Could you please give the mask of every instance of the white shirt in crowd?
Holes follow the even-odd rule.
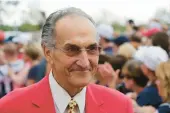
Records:
[[[22,60],[18,60],[16,61],[8,64],[2,65],[0,67],[0,77],[7,76],[8,74],[8,67],[13,68],[11,69],[15,72],[19,72],[23,69],[24,65],[24,61]]]
[[[53,98],[56,111],[56,113],[66,113],[66,109],[71,99],[70,95],[57,83],[52,74],[52,72],[50,72],[49,79],[50,88],[52,93],[52,96]],[[85,113],[85,103],[86,91],[86,87],[82,89],[82,91],[75,96],[74,97],[73,99],[77,102],[78,106],[79,110],[78,108],[77,113]]]

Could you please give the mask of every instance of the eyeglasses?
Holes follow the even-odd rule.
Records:
[[[69,56],[74,56],[79,55],[82,51],[86,51],[88,53],[86,54],[93,55],[99,55],[101,50],[101,47],[96,44],[93,44],[89,46],[86,48],[80,48],[79,46],[70,44],[68,44],[63,48],[59,48],[55,46],[55,49],[58,49],[65,53]]]

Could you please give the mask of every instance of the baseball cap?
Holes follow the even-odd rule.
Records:
[[[119,46],[127,42],[129,42],[129,39],[125,36],[121,35],[123,36],[116,37],[118,38],[113,39],[113,43],[114,43]]]
[[[158,32],[159,32],[161,31],[157,28],[153,28],[148,30],[147,31],[142,33],[144,36],[149,37],[157,33]]]
[[[97,26],[97,31],[99,35],[100,36],[101,36],[109,40],[112,40],[113,38],[113,36],[114,30],[112,26],[107,24],[101,24]]]
[[[153,71],[155,71],[156,67],[162,62],[164,62],[168,61],[169,57],[168,59],[168,55],[166,51],[160,47],[158,46],[147,46],[149,47],[144,47],[139,49],[135,54],[134,58],[143,62],[147,67],[148,68]]]
[[[145,46],[140,46],[136,52],[135,53],[133,57],[133,58],[142,62],[144,61],[144,53],[147,49],[149,47]]]
[[[149,23],[149,27],[148,25],[149,29],[151,29],[156,28],[160,30],[162,29],[162,25],[158,22],[154,21],[152,21]]]
[[[31,40],[31,39],[30,35],[25,33],[26,34],[22,33],[24,34],[20,34],[12,39],[13,42],[15,43],[19,43],[25,45]]]

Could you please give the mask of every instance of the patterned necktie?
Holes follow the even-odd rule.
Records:
[[[68,113],[76,113],[76,109],[77,105],[76,100],[75,102],[72,98],[68,105]]]

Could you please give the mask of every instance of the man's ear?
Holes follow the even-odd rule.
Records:
[[[51,50],[43,44],[42,46],[44,54],[44,56],[45,56],[48,63],[52,64],[53,63],[52,54],[52,50]]]

